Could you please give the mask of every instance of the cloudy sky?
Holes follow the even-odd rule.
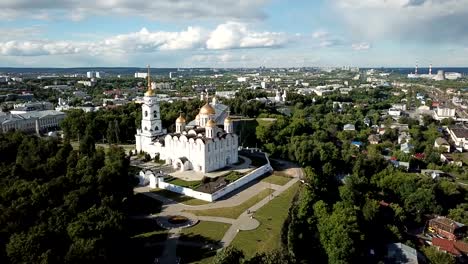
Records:
[[[436,66],[468,66],[468,0],[138,0],[0,0],[0,67],[66,67],[129,66],[142,67],[149,63],[154,67],[239,67],[340,66],[412,66],[418,61],[421,66],[432,64]]]

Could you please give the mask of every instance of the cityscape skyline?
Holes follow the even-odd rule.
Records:
[[[293,67],[312,66],[411,67],[418,63],[421,67],[427,65],[458,67],[468,66],[468,40],[465,33],[468,23],[464,18],[468,13],[468,1],[412,0],[383,1],[373,0],[342,0],[296,1],[293,6],[284,1],[272,0],[236,1],[232,0],[214,1],[198,1],[186,0],[175,3],[165,0],[153,3],[142,1],[56,1],[19,1],[5,0],[0,2],[0,7],[5,11],[0,16],[1,27],[3,33],[0,37],[0,67],[85,67],[142,66],[149,62],[157,68],[176,67]]]

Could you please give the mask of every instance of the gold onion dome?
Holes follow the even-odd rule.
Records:
[[[225,118],[224,123],[232,123],[232,120],[229,116]]]
[[[154,92],[152,88],[151,90],[150,86],[149,89],[145,92],[145,96],[154,96]]]
[[[200,115],[198,113],[195,118],[196,120],[200,120]]]
[[[209,122],[206,123],[206,127],[215,127],[216,125],[216,123],[212,120],[211,119],[207,121]]]
[[[181,113],[180,116],[176,119],[176,123],[185,123],[186,121],[186,120],[182,115]]]
[[[202,114],[209,115],[215,115],[215,110],[212,106],[207,103],[206,103],[200,110],[199,114],[202,115]]]

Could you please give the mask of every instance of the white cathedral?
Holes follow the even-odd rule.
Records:
[[[141,129],[137,129],[136,140],[136,148],[138,152],[142,151],[147,153],[153,158],[159,153],[159,159],[173,166],[173,168],[181,171],[192,170],[204,173],[214,171],[234,163],[238,162],[238,136],[234,133],[232,120],[226,112],[227,106],[218,107],[215,98],[212,104],[207,103],[201,107],[200,111],[196,118],[187,127],[185,118],[181,114],[175,121],[176,129],[176,133],[168,133],[162,126],[160,115],[160,107],[159,102],[150,85],[149,85],[144,97],[142,107],[142,114]],[[222,124],[223,128],[218,127],[218,123]],[[151,83],[148,74],[148,83]]]

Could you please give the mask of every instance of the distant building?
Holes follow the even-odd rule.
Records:
[[[76,83],[80,84],[84,85],[82,86],[90,87],[94,86],[96,83],[96,82],[92,80],[88,81],[81,80],[83,81],[79,81]]]
[[[450,145],[446,139],[440,137],[436,139],[434,143],[434,147],[439,149],[441,151],[446,152],[450,152]]]
[[[431,219],[428,224],[428,229],[430,232],[435,233],[441,236],[450,240],[455,240],[461,236],[462,236],[463,232],[466,227],[462,224],[454,221],[448,218],[440,216],[437,217],[432,219]]]
[[[401,110],[395,108],[391,108],[388,110],[388,114],[391,116],[395,117],[399,117],[401,114]]]
[[[216,91],[215,93],[216,97],[222,97],[230,99],[230,98],[234,98],[237,91]]]
[[[167,90],[169,90],[173,88],[173,87],[172,83],[168,82],[163,82],[159,83],[154,83],[154,88],[153,87],[153,82],[152,84],[152,88],[154,89]]]
[[[431,242],[433,246],[437,248],[438,250],[452,255],[456,257],[459,257],[464,255],[468,255],[468,244],[462,241],[455,241],[441,238],[437,237],[433,237]]]
[[[28,103],[24,103],[14,104],[14,109],[9,113],[16,114],[21,114],[32,111],[52,110],[54,109],[54,107],[52,103],[48,102],[26,102]]]
[[[101,78],[101,73],[98,71],[88,71],[87,74],[87,78],[91,79],[92,78]]]
[[[248,78],[246,77],[238,77],[237,80],[239,82],[247,82]]]
[[[355,131],[356,129],[355,130],[355,125],[351,124],[345,124],[343,130],[346,131]]]
[[[369,143],[373,145],[378,144],[379,144],[380,140],[380,136],[375,134],[373,134],[369,136],[368,139]]]
[[[447,108],[437,107],[436,111],[435,109],[434,112],[434,116],[433,114],[434,119],[439,120],[439,121],[448,118],[454,118],[455,120],[456,110],[457,109],[451,108]]]
[[[418,254],[417,250],[404,244],[400,243],[393,243],[387,245],[387,253],[386,257],[387,261],[386,263],[412,264],[417,264],[419,263]]]
[[[449,80],[456,80],[460,78],[462,78],[462,74],[461,73],[453,72],[449,72],[445,73],[445,78]]]
[[[468,129],[464,128],[460,128],[456,127],[457,128],[451,128],[447,129],[451,138],[454,143],[456,148],[461,152],[465,150],[468,150]]]
[[[65,117],[65,113],[53,110],[47,110],[43,111],[32,111],[22,114],[0,113],[1,132],[5,133],[6,132],[14,130],[28,132],[35,132],[37,133],[47,131],[53,131],[59,128],[59,124]]]
[[[146,79],[148,77],[148,73],[144,72],[136,72],[134,75],[135,78],[142,78]]]
[[[47,85],[49,86],[44,86],[43,89],[47,89],[62,90],[67,90],[71,88],[69,85]]]
[[[408,154],[414,149],[414,146],[412,144],[408,143],[404,143],[400,145],[400,150],[405,153]]]

